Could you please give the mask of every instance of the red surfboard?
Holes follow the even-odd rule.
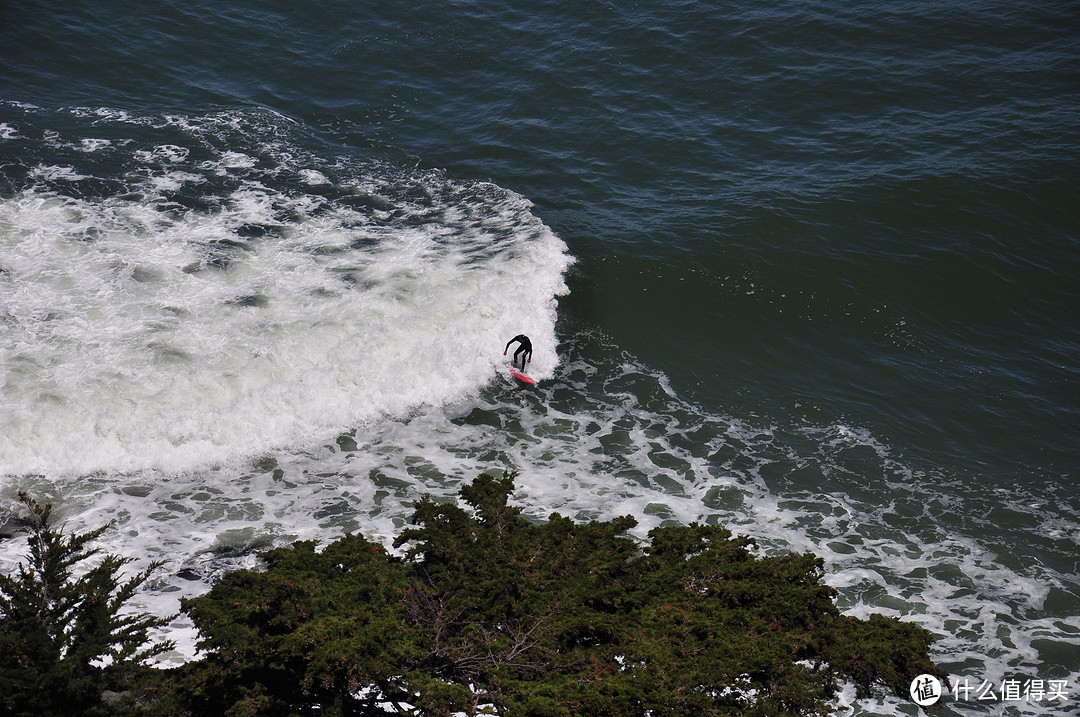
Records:
[[[531,385],[535,385],[536,381],[530,376],[520,371],[510,363],[504,364],[513,377],[524,383]]]

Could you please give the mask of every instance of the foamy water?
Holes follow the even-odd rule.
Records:
[[[500,366],[498,348],[515,333],[528,332],[537,342],[532,371],[542,379],[555,369],[555,297],[566,289],[561,275],[570,262],[565,245],[530,213],[527,200],[490,184],[456,185],[434,173],[381,177],[375,167],[339,167],[337,183],[287,153],[264,149],[262,158],[231,150],[192,161],[188,147],[163,145],[132,153],[137,164],[105,196],[86,195],[63,186],[97,179],[64,166],[32,166],[30,187],[0,202],[0,296],[5,399],[0,418],[9,429],[0,451],[0,465],[7,474],[81,475],[103,471],[189,471],[323,438],[340,428],[466,395],[490,380]],[[105,152],[113,143],[82,141],[79,150]]]
[[[583,336],[563,344],[567,359],[539,391],[522,391],[506,377],[497,377],[475,395],[441,405],[417,406],[408,416],[371,422],[321,443],[269,452],[250,464],[178,475],[155,471],[90,476],[66,482],[31,479],[29,488],[58,503],[71,528],[118,521],[106,539],[108,549],[144,560],[163,559],[167,563],[133,604],[160,615],[176,613],[180,597],[199,595],[227,570],[257,566],[256,552],[302,538],[326,542],[349,532],[361,532],[388,545],[407,523],[415,499],[426,493],[448,499],[483,469],[521,470],[513,500],[538,520],[556,511],[582,521],[631,514],[640,522],[634,533],[643,538],[653,526],[696,521],[727,526],[737,534],[758,538],[762,552],[812,551],[826,559],[827,582],[838,589],[841,610],[863,618],[876,611],[919,623],[939,636],[934,657],[957,678],[988,680],[1050,675],[1041,667],[1048,653],[1078,647],[1076,626],[1047,612],[1046,602],[1055,585],[1069,578],[1049,571],[1037,581],[1009,567],[991,549],[953,530],[943,516],[949,503],[871,437],[843,426],[808,431],[829,433],[826,454],[799,453],[799,441],[810,439],[707,414],[673,396],[660,376],[629,360],[595,364],[581,356],[610,351],[600,338]],[[858,475],[845,473],[845,452],[877,465],[882,479],[913,495],[908,505],[876,501]],[[830,490],[775,486],[789,461],[807,471],[835,471]],[[196,634],[182,617],[166,633],[180,643],[167,664],[193,657]],[[894,699],[883,699],[871,709],[884,714],[904,714]],[[1029,713],[1056,714],[1055,704],[1024,705]],[[16,560],[21,540],[2,545],[6,560]]]
[[[533,214],[527,199],[490,183],[453,181],[441,174],[353,156],[327,159],[297,138],[288,120],[264,113],[227,113],[199,118],[137,117],[106,110],[78,110],[85,137],[11,122],[0,128],[0,140],[48,144],[51,161],[25,164],[23,185],[0,201],[0,365],[2,369],[0,500],[13,511],[17,489],[52,503],[71,531],[116,521],[102,541],[106,551],[166,563],[132,603],[161,616],[177,613],[180,598],[201,594],[228,569],[256,566],[258,551],[302,538],[326,542],[352,530],[390,544],[424,493],[449,499],[479,472],[493,468],[521,471],[513,499],[539,520],[556,511],[580,520],[633,514],[640,538],[656,525],[707,522],[759,539],[762,551],[813,551],[823,557],[843,611],[863,617],[877,611],[918,622],[940,637],[933,654],[945,669],[970,679],[1067,678],[1076,686],[1080,668],[1050,673],[1080,649],[1080,624],[1060,604],[1077,580],[1067,561],[1032,571],[968,529],[959,506],[979,492],[898,454],[868,430],[839,423],[779,426],[707,410],[681,399],[664,377],[590,327],[559,327],[556,310],[572,260],[564,243]],[[1018,486],[1013,503],[1062,556],[1080,544],[1080,524],[1050,502]],[[537,390],[521,390],[502,370],[502,345],[521,331],[533,338]],[[167,664],[193,657],[195,634],[180,617],[164,634],[179,642]],[[25,552],[25,540],[0,542],[0,562],[7,571]],[[1053,714],[1058,704],[1016,704],[1016,709]],[[868,708],[881,713],[903,713],[894,699]]]

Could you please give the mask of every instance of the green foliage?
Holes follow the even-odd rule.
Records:
[[[81,715],[105,714],[101,701],[103,690],[120,684],[137,663],[171,648],[169,643],[146,647],[148,631],[168,621],[147,615],[121,615],[122,608],[157,565],[121,583],[118,572],[130,561],[113,555],[106,556],[96,565],[76,574],[77,568],[100,552],[87,546],[110,526],[66,537],[51,527],[51,506],[41,506],[22,492],[18,496],[30,511],[27,565],[19,564],[16,576],[0,575],[0,713],[7,715]]]
[[[153,689],[159,713],[178,715],[385,715],[379,703],[395,704],[401,714],[432,716],[491,713],[517,716],[802,715],[826,712],[840,680],[854,680],[862,694],[879,684],[903,697],[912,677],[923,672],[945,676],[928,658],[931,637],[924,629],[875,615],[866,622],[839,615],[832,590],[822,583],[822,562],[812,555],[755,557],[752,540],[735,538],[723,528],[698,525],[655,529],[645,547],[624,533],[635,525],[633,517],[579,524],[554,513],[545,524],[533,524],[507,503],[514,477],[483,474],[460,492],[466,507],[423,499],[416,503],[412,527],[402,532],[394,546],[406,548],[403,560],[358,536],[349,536],[318,552],[309,541],[268,553],[266,572],[234,572],[208,594],[183,604],[201,633],[206,660],[190,663]]]
[[[180,676],[185,706],[174,706],[167,699],[159,707],[168,714],[187,708],[193,714],[276,715],[293,714],[292,705],[322,706],[321,714],[341,714],[347,701],[354,712],[370,701],[352,699],[350,695],[363,687],[373,687],[384,695],[401,697],[400,666],[418,659],[406,624],[403,598],[409,585],[400,561],[387,554],[383,547],[358,536],[348,536],[317,553],[310,541],[266,554],[267,572],[238,571],[229,575],[207,595],[183,605],[204,635],[199,647],[209,653],[207,660],[187,666]]]

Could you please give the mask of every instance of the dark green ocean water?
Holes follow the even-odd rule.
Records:
[[[1080,19],[1072,2],[580,2],[60,3],[0,3],[0,300],[0,501],[29,482],[89,525],[114,516],[127,528],[112,549],[139,555],[151,543],[175,568],[145,600],[164,609],[266,543],[293,537],[327,538],[345,529],[392,536],[421,492],[446,493],[491,464],[522,470],[521,500],[534,514],[638,515],[646,524],[705,520],[727,524],[776,548],[823,553],[843,608],[858,614],[881,611],[917,620],[940,636],[936,656],[959,680],[1068,680],[1067,700],[945,700],[957,714],[1061,714],[1080,705]],[[522,394],[500,373],[501,345],[520,330],[534,336],[540,390]],[[883,699],[866,713],[914,713],[914,707]]]

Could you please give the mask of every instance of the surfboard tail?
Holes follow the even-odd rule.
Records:
[[[514,378],[523,383],[530,385],[535,385],[536,383],[535,379],[519,370],[511,363],[504,364],[507,369]]]

